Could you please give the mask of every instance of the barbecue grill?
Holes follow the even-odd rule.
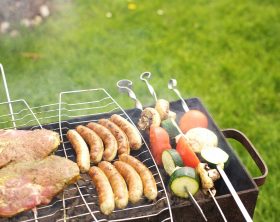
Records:
[[[190,201],[172,196],[168,186],[168,178],[163,169],[157,167],[149,149],[149,138],[142,133],[143,145],[139,151],[132,151],[132,155],[141,160],[152,172],[156,180],[158,189],[158,197],[153,203],[143,197],[138,204],[130,204],[124,209],[115,209],[111,215],[105,216],[99,210],[97,194],[91,179],[87,174],[83,174],[81,179],[76,184],[68,186],[62,193],[53,198],[52,202],[45,206],[40,206],[31,211],[24,212],[10,219],[0,217],[0,222],[5,221],[97,221],[191,221],[202,221],[202,219]],[[68,129],[72,129],[79,124],[84,125],[91,121],[96,121],[101,118],[108,118],[114,113],[119,114],[135,125],[140,117],[141,110],[135,109],[124,110],[105,89],[99,89],[80,90],[68,92],[62,92],[57,103],[33,107],[29,107],[25,100],[10,101],[8,96],[8,102],[0,103],[0,128],[5,129],[13,128],[22,129],[34,129],[42,127],[60,133],[62,142],[55,154],[75,161],[75,154],[65,135]],[[190,109],[198,109],[207,115],[209,122],[209,127],[218,137],[219,142],[218,146],[223,148],[230,156],[229,164],[225,170],[231,182],[249,213],[253,217],[259,191],[258,187],[264,183],[267,173],[267,167],[253,145],[244,134],[234,129],[220,130],[201,102],[198,98],[185,99]],[[244,221],[243,217],[223,181],[219,180],[215,184],[217,191],[216,198],[226,217],[230,221]],[[260,177],[252,178],[248,173],[225,138],[232,138],[240,142],[249,153],[262,173]],[[218,210],[210,197],[206,197],[200,192],[195,196],[197,201],[205,213],[208,221],[223,221]],[[177,113],[177,118],[181,117],[184,111],[179,100],[170,103],[171,110]]]

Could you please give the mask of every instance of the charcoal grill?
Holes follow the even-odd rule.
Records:
[[[117,209],[109,216],[102,215],[99,210],[96,191],[88,175],[82,175],[83,180],[79,180],[76,184],[69,186],[48,205],[44,206],[39,206],[36,210],[24,212],[10,219],[0,218],[0,222],[9,221],[102,221],[173,221],[198,221],[203,221],[189,200],[182,199],[172,196],[168,187],[168,177],[161,168],[157,168],[148,148],[149,140],[145,134],[142,134],[144,143],[142,148],[138,151],[134,151],[132,155],[137,157],[146,164],[155,176],[159,192],[157,200],[153,202],[149,202],[144,198],[136,205],[129,204],[127,208],[122,210]],[[106,118],[110,116],[114,113],[118,113],[133,123],[136,124],[140,116],[140,109],[135,109],[123,110],[111,96],[103,89],[93,89],[89,90],[74,91],[60,94],[60,103],[51,104],[30,108],[27,103],[23,100],[0,103],[0,128],[5,129],[17,127],[23,129],[33,129],[40,128],[40,123],[45,128],[60,132],[63,142],[58,149],[55,154],[60,156],[64,156],[75,161],[75,155],[72,148],[65,136],[68,129],[72,129],[79,124],[85,124],[91,121],[96,121],[100,118]],[[267,173],[267,167],[254,147],[244,134],[234,129],[220,130],[201,102],[198,98],[190,98],[185,101],[191,109],[197,109],[203,112],[207,115],[209,122],[209,128],[218,136],[219,144],[230,156],[230,161],[228,166],[225,170],[229,178],[249,213],[253,217],[259,191],[258,187],[264,183]],[[233,199],[222,180],[218,180],[215,185],[217,192],[216,198],[224,213],[229,221],[243,221],[243,218]],[[262,173],[262,177],[252,178],[244,167],[225,138],[232,138],[244,145]],[[206,197],[198,193],[195,197],[206,215],[208,221],[223,221],[215,205],[208,196]],[[170,103],[171,109],[177,113],[177,118],[181,117],[184,111],[179,100]],[[12,104],[13,112],[11,115],[8,105]]]

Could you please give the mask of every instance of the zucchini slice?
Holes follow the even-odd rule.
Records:
[[[163,127],[168,133],[170,138],[172,139],[176,137],[176,136],[180,134],[180,133],[176,127],[174,125],[171,118],[169,118],[161,122],[161,127]]]
[[[223,165],[227,165],[229,157],[229,155],[224,151],[220,148],[216,147],[211,147],[213,148],[205,148],[201,150],[201,157],[208,163],[209,167],[214,168],[212,167],[216,168],[216,165],[219,164]]]
[[[218,144],[218,139],[216,135],[211,130],[204,128],[196,127],[198,128],[193,128],[189,130],[188,131],[185,135],[189,142],[188,142],[193,151],[197,153],[200,153],[203,148],[206,147],[216,147]]]
[[[184,165],[181,157],[179,153],[174,149],[170,149],[163,151],[162,156],[162,161],[164,168],[166,172],[169,176],[172,174],[176,167],[183,167]]]
[[[189,196],[188,192],[190,192],[193,196],[199,189],[199,178],[194,168],[188,167],[184,167],[177,169],[171,174],[169,185],[172,192],[177,196],[183,198],[188,198]]]

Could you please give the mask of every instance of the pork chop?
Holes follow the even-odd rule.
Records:
[[[0,130],[0,168],[12,162],[27,161],[32,160],[36,160],[44,158],[49,155],[56,150],[60,142],[59,134],[50,130],[42,129],[35,130]]]
[[[23,211],[31,209],[40,204],[48,204],[54,196],[64,189],[67,185],[76,182],[79,178],[79,168],[77,164],[65,158],[53,155],[51,155],[42,160],[35,160],[10,164],[0,170],[0,216],[5,217],[11,217]]]

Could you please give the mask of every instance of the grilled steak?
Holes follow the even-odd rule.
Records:
[[[53,155],[52,155],[42,160],[36,160],[16,163],[14,164],[10,164],[0,170],[0,216],[9,217],[26,210],[31,209],[40,204],[48,204],[56,194],[63,190],[66,185],[76,182],[79,178],[79,169],[77,164],[65,158]]]
[[[36,130],[0,130],[0,168],[12,162],[35,160],[41,159],[47,156],[51,153],[54,152],[60,143],[59,134],[55,132],[49,130],[43,129]]]

